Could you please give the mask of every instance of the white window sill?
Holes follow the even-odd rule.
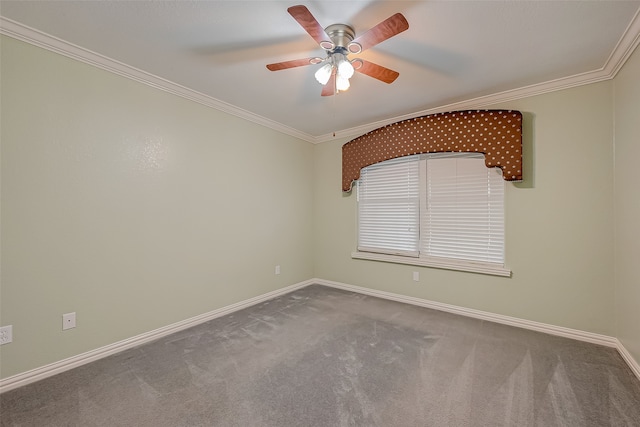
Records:
[[[503,266],[489,263],[484,263],[456,260],[443,260],[401,256],[367,252],[352,252],[351,256],[355,259],[359,259],[386,262],[437,268],[477,273],[507,277],[511,277],[511,271]]]

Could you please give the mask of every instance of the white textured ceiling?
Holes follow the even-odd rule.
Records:
[[[544,88],[584,81],[601,79],[622,55],[638,44],[638,13],[640,1],[242,1],[9,1],[1,0],[0,15],[11,20],[182,86],[257,117],[307,136],[309,140],[320,140],[335,132],[349,133],[372,124],[434,110],[449,105],[462,105],[464,101],[508,91],[515,94],[523,88]],[[303,3],[323,26],[338,23],[351,24],[359,35],[396,12],[404,14],[411,26],[407,31],[364,52],[358,56],[400,72],[399,79],[389,85],[358,73],[351,79],[351,89],[334,97],[320,97],[321,86],[312,77],[317,65],[272,72],[264,66],[269,63],[320,55],[324,52],[287,12],[287,7]]]

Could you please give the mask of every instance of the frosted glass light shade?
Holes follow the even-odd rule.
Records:
[[[332,65],[328,63],[326,64],[316,71],[315,76],[316,80],[322,85],[326,85],[329,80],[330,77],[332,72]]]
[[[349,79],[339,74],[338,75],[336,79],[336,89],[339,91],[344,91],[348,90],[350,86]]]
[[[344,77],[348,79],[352,77],[354,73],[354,68],[352,64],[346,59],[343,60],[338,63],[338,71],[339,75]]]

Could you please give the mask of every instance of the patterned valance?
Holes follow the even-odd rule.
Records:
[[[390,159],[416,154],[442,152],[476,152],[485,154],[485,163],[487,167],[501,167],[503,174],[503,178],[508,181],[522,181],[522,115],[519,111],[503,110],[473,110],[442,113],[400,121],[374,130],[342,145],[342,191],[347,192],[351,191],[353,182],[360,178],[360,170],[364,167]]]

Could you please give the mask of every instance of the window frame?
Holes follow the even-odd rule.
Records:
[[[360,205],[356,210],[356,249],[351,255],[353,259],[369,260],[427,267],[485,274],[507,277],[511,277],[511,270],[506,267],[506,207],[507,189],[505,184],[503,196],[503,224],[504,228],[503,239],[504,263],[475,261],[460,259],[428,256],[421,253],[417,256],[391,254],[383,250],[377,251],[360,250],[358,247],[360,228],[359,218],[360,214]],[[450,157],[460,154],[464,157],[470,157],[474,154],[481,155],[483,153],[431,153],[421,155],[419,160],[420,166],[420,210],[424,209],[426,192],[422,187],[427,185],[425,176],[427,158]],[[423,230],[422,216],[420,213],[419,229]],[[420,250],[423,244],[419,242]],[[360,181],[356,184],[360,186]]]

